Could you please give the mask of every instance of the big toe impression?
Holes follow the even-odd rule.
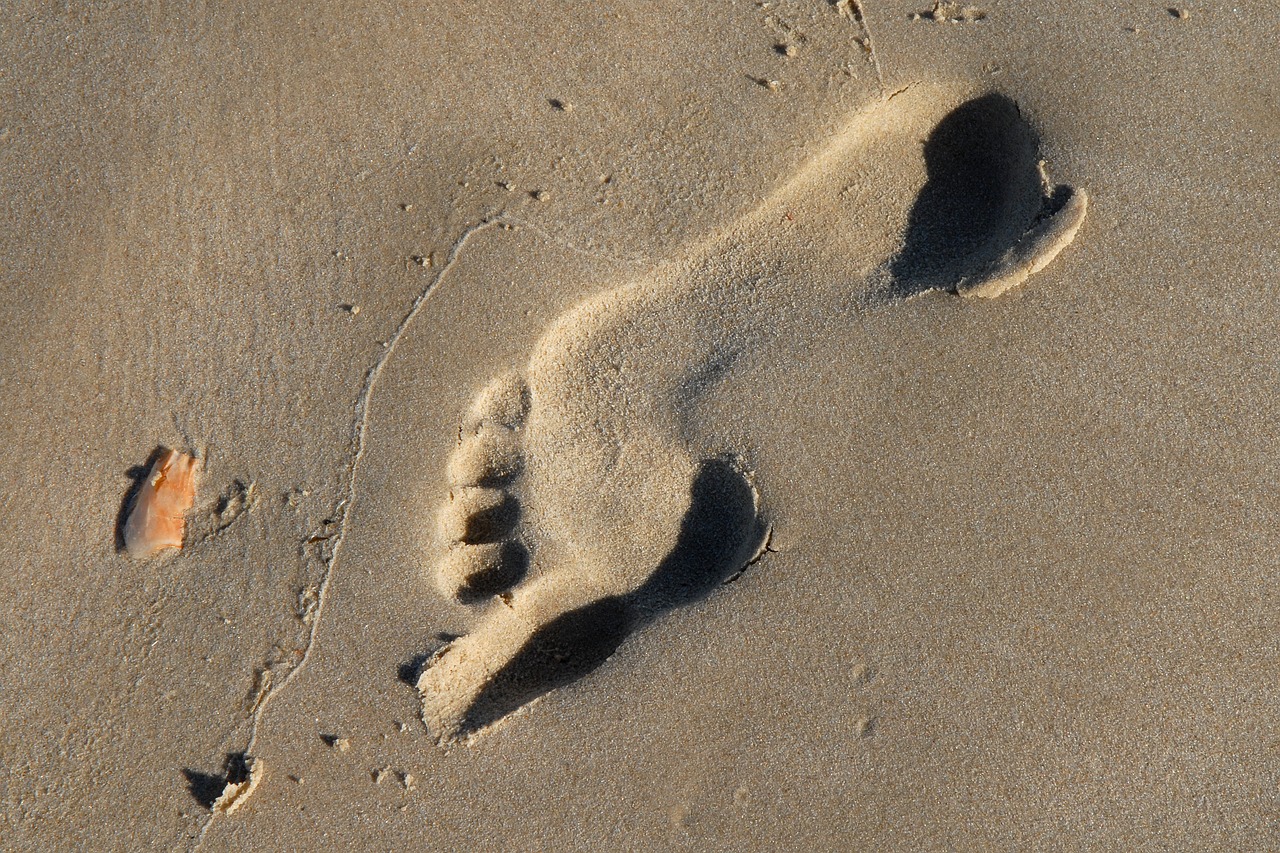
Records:
[[[995,296],[1015,286],[1049,262],[1075,235],[1086,210],[1085,194],[1067,187],[1049,188],[1041,160],[1039,137],[1013,100],[994,92],[967,101],[942,118],[923,145],[927,179],[912,207],[900,250],[888,266],[898,295],[908,296],[939,288],[976,296]]]

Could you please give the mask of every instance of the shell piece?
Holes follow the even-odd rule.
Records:
[[[126,551],[131,558],[138,559],[151,556],[165,548],[182,548],[185,524],[184,515],[193,506],[199,462],[195,457],[179,451],[164,449],[157,458],[135,498],[124,527],[123,538]]]
[[[252,794],[265,775],[265,764],[262,759],[246,758],[244,764],[242,778],[235,781],[227,780],[222,793],[212,805],[212,810],[216,813],[232,814],[243,805]]]

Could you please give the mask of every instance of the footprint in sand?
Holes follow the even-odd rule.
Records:
[[[699,400],[741,367],[744,353],[780,335],[804,333],[794,307],[828,305],[833,294],[880,303],[937,289],[974,297],[998,297],[1044,267],[1072,240],[1086,213],[1085,193],[1046,180],[1035,134],[1011,100],[993,93],[966,101],[921,85],[886,98],[860,114],[781,188],[746,215],[640,281],[595,296],[566,313],[545,333],[523,369],[495,379],[479,393],[462,423],[459,443],[448,464],[449,490],[438,510],[438,551],[432,569],[439,590],[460,602],[487,606],[474,629],[436,652],[418,677],[424,723],[442,744],[468,738],[546,692],[580,677],[606,660],[629,633],[663,612],[708,595],[751,563],[765,548],[769,531],[750,473],[730,447],[709,452],[691,438],[690,420]],[[921,176],[907,182],[896,248],[880,265],[863,267],[863,281],[850,280],[848,256],[857,214],[839,206],[850,181],[885,170]],[[882,219],[895,215],[889,208],[869,213]]]

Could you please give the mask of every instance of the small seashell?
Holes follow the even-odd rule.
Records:
[[[216,813],[232,814],[243,805],[253,793],[265,774],[265,763],[260,759],[246,757],[236,780],[228,778],[222,793],[212,805],[212,810]]]
[[[182,549],[185,523],[184,515],[193,506],[199,459],[179,451],[162,449],[135,497],[123,530],[123,539],[126,551],[131,558],[138,559],[149,557],[166,548]]]

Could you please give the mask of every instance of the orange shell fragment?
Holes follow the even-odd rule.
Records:
[[[166,548],[182,548],[186,513],[193,505],[199,460],[183,452],[164,449],[158,456],[134,500],[123,531],[125,549],[129,556],[136,559],[149,557]]]

